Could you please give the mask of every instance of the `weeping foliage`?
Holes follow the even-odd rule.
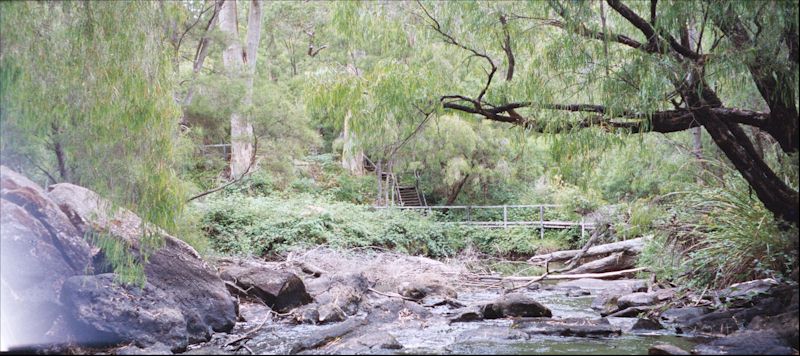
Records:
[[[69,2],[59,3],[7,2],[2,4],[2,47],[0,51],[0,82],[2,86],[2,142],[0,146],[3,162],[44,182],[69,182],[85,186],[136,212],[147,223],[173,230],[182,209],[183,193],[173,170],[175,159],[174,145],[179,114],[171,96],[170,58],[166,49],[162,31],[163,19],[157,3],[145,2]],[[156,247],[160,242],[156,235],[144,237],[146,246]],[[129,266],[119,254],[108,254],[120,257],[114,267]]]

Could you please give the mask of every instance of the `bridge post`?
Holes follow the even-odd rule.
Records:
[[[540,239],[543,239],[544,237],[544,226],[543,221],[544,223],[543,216],[544,206],[542,205],[539,206],[540,214],[539,213],[540,218]]]
[[[469,204],[466,208],[466,212],[467,222],[470,223],[471,223],[471,207]]]
[[[582,216],[581,220],[581,224],[580,222],[581,228],[581,239],[582,237],[582,240],[585,235],[585,228],[584,219]]]
[[[504,229],[508,229],[507,218],[507,205],[503,205],[503,223]]]

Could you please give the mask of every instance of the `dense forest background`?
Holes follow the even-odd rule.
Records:
[[[584,244],[580,231],[547,232],[543,239],[535,229],[489,230],[436,223],[453,217],[371,208],[384,202],[375,173],[364,170],[364,156],[387,167],[405,185],[417,185],[430,205],[560,204],[548,217],[566,220],[591,220],[608,227],[607,241],[652,235],[639,263],[657,271],[660,278],[717,286],[763,276],[782,278],[797,269],[798,115],[798,5],[794,2],[551,2],[230,2],[204,1],[7,3],[1,4],[0,80],[3,164],[46,184],[71,182],[92,188],[209,254],[269,255],[321,244],[340,247],[375,246],[438,257],[475,253],[515,258]]]

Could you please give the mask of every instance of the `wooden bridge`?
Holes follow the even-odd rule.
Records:
[[[414,210],[431,214],[434,210],[443,211],[452,211],[463,210],[465,218],[460,221],[444,221],[440,223],[449,223],[478,226],[488,228],[502,228],[507,229],[510,227],[523,226],[540,229],[540,237],[543,238],[545,229],[567,229],[575,227],[580,227],[582,236],[589,230],[595,229],[595,224],[591,222],[581,221],[571,221],[545,220],[544,212],[546,208],[553,208],[560,205],[548,204],[539,204],[537,205],[471,205],[449,206],[405,206],[401,205],[379,206],[375,208],[386,209],[397,209]],[[473,211],[478,210],[502,210],[503,220],[490,220],[484,221],[473,219]],[[525,209],[531,211],[524,216],[530,216],[532,219],[514,220],[509,220],[509,209]]]

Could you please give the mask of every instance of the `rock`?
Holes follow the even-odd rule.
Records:
[[[338,322],[346,320],[347,316],[341,308],[334,304],[328,303],[318,308],[318,319],[321,324],[334,322]]]
[[[617,336],[621,334],[621,329],[610,324],[606,318],[596,319],[569,318],[565,319],[529,318],[515,319],[511,328],[520,330],[532,335],[574,336],[579,337],[602,337]]]
[[[775,333],[760,331],[744,331],[734,333],[725,337],[717,339],[706,344],[699,345],[692,349],[692,354],[715,355],[785,355],[794,354],[795,350],[793,349]]]
[[[0,166],[0,244],[0,279],[2,283],[0,290],[0,323],[0,337],[4,350],[31,347],[38,345],[65,343],[71,336],[71,325],[61,304],[59,294],[64,281],[71,276],[92,272],[90,247],[84,240],[82,234],[74,227],[69,219],[38,185],[4,166]]]
[[[434,280],[418,279],[420,280],[415,280],[403,282],[398,288],[398,293],[405,297],[417,300],[421,300],[427,296],[434,295],[438,295],[453,298],[457,298],[457,293],[451,288],[443,285]]]
[[[142,290],[138,286],[124,285],[115,282],[115,274],[103,274],[94,276],[75,276],[68,279],[64,284],[61,297],[62,302],[76,320],[86,327],[84,332],[79,333],[78,342],[82,344],[104,344],[109,345],[124,342],[136,342],[137,346],[146,347],[162,343],[174,351],[182,351],[187,345],[188,338],[186,323],[177,303],[166,293],[147,282]]]
[[[433,314],[426,308],[421,306],[417,303],[396,298],[387,298],[385,299],[372,300],[363,307],[368,312],[367,319],[370,324],[385,323],[393,322],[399,320],[425,320]]]
[[[635,306],[633,307],[629,307],[622,310],[617,311],[611,314],[607,314],[601,313],[601,316],[614,317],[624,318],[639,317],[639,315],[649,312],[656,308],[653,306]]]
[[[356,314],[363,299],[371,285],[369,281],[363,273],[346,273],[342,274],[337,274],[315,279],[309,282],[307,289],[313,296],[316,302],[320,304],[325,304],[332,303],[339,307],[346,315],[352,315]]]
[[[789,345],[796,349],[799,348],[800,334],[798,313],[796,309],[795,309],[788,312],[773,316],[757,316],[753,318],[747,327],[749,330],[760,331],[771,331],[784,340]]]
[[[237,263],[221,267],[221,277],[228,282],[235,283],[241,290],[246,291],[248,295],[258,298],[273,309],[279,312],[285,312],[295,307],[311,302],[312,298],[306,291],[305,286],[300,278],[290,272],[271,269],[264,265],[254,262],[237,261]]]
[[[483,317],[486,319],[494,319],[506,317],[552,317],[552,312],[548,308],[522,293],[511,293],[502,296],[494,302],[487,304],[482,307]]]
[[[210,346],[204,346],[199,348],[193,349],[183,353],[180,355],[234,355],[235,353],[222,349],[218,347]]]
[[[643,318],[639,318],[632,326],[630,330],[631,331],[654,330],[660,330],[664,327],[657,321],[649,319]]]
[[[326,344],[338,338],[342,338],[368,322],[364,319],[358,319],[352,318],[340,323],[336,324],[316,330],[312,333],[295,344],[290,349],[289,354],[296,354],[302,351],[316,348]]]
[[[617,300],[617,304],[620,309],[624,309],[630,307],[634,307],[649,306],[654,304],[659,301],[658,295],[655,293],[635,292],[637,293],[633,293],[621,296]]]
[[[605,280],[589,278],[584,278],[580,279],[564,281],[557,284],[558,287],[577,287],[592,291],[602,291],[608,293],[628,294],[630,293],[644,291],[647,289],[647,283],[645,280],[635,279],[609,280]]]
[[[114,354],[119,355],[169,355],[173,354],[169,347],[161,343],[156,343],[156,344],[143,348],[141,348],[135,345],[130,345],[119,348],[114,350]]]
[[[450,308],[462,308],[467,306],[457,300],[447,297],[437,296],[428,296],[419,301],[422,306],[430,308],[441,306],[446,306]]]
[[[720,292],[720,297],[722,300],[741,299],[751,299],[756,296],[764,294],[768,294],[771,289],[779,284],[775,279],[767,278],[766,279],[756,280],[734,284],[725,289]]]
[[[690,353],[678,347],[672,345],[666,344],[658,344],[650,347],[648,351],[648,355],[690,355]]]
[[[741,325],[746,325],[755,317],[760,315],[765,316],[779,314],[784,306],[776,303],[771,298],[767,298],[761,303],[755,306],[746,308],[736,308],[725,310],[718,310],[689,320],[684,324],[683,328],[702,332],[727,334],[739,330]]]
[[[682,308],[671,308],[661,313],[660,318],[665,321],[673,323],[684,323],[691,319],[704,315],[710,312],[710,309],[706,307],[686,307]]]
[[[591,304],[591,308],[600,312],[601,316],[606,316],[614,313],[620,310],[618,303],[619,294],[612,292],[604,292],[594,298]]]
[[[566,295],[569,297],[579,297],[591,295],[591,292],[587,290],[578,289],[576,290],[568,290]]]
[[[514,341],[527,340],[531,337],[526,332],[507,327],[495,326],[483,326],[476,329],[466,330],[459,335],[456,340],[458,343],[485,342],[494,343],[500,341]]]
[[[483,320],[483,312],[481,307],[472,306],[460,309],[454,312],[454,316],[449,319],[450,323],[457,322],[463,322],[478,321]]]
[[[165,244],[150,255],[144,268],[147,281],[155,288],[160,289],[173,298],[180,308],[185,320],[190,342],[197,342],[206,340],[210,337],[211,331],[226,332],[232,329],[236,320],[236,304],[218,275],[199,255],[191,246],[176,238],[168,235],[156,227],[148,227],[150,232],[160,234],[163,238]],[[139,257],[141,253],[142,220],[130,211],[121,208],[111,213],[110,203],[86,188],[66,183],[51,186],[48,195],[76,225],[83,232],[104,232],[129,245],[131,253]]]

